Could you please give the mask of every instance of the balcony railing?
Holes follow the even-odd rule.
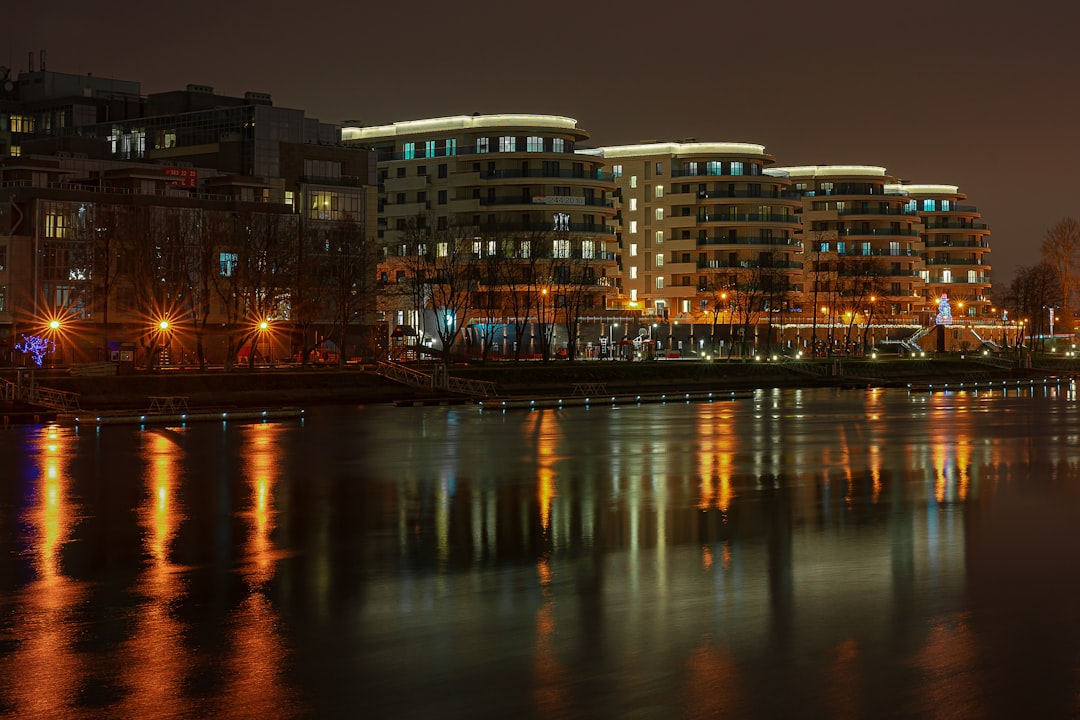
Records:
[[[775,223],[799,225],[801,221],[799,217],[794,215],[770,214],[715,214],[709,215],[697,215],[697,221],[713,223],[724,222],[751,223]]]
[[[846,207],[842,209],[836,209],[836,213],[841,216],[852,215],[881,216],[918,216],[917,210],[903,207],[888,207],[884,208],[856,207],[852,208]],[[824,211],[831,210],[828,208],[820,209],[814,208],[815,211]]]
[[[989,229],[988,224],[984,223],[966,222],[962,221],[950,222],[934,222],[933,219],[928,219],[925,225],[926,230],[947,229],[979,229],[984,230]]]
[[[492,170],[480,171],[480,178],[485,180],[496,179],[537,178],[548,178],[594,180],[609,182],[613,182],[614,176],[610,173],[605,173],[598,170],[590,172],[578,171],[571,169],[561,169],[557,170],[541,169],[518,170],[510,169],[498,169]]]
[[[482,206],[515,205],[522,205],[534,207],[540,207],[548,205],[558,205],[563,204],[556,202],[534,203],[531,197],[527,199],[519,197],[498,197],[494,198],[480,198],[478,203]],[[585,198],[583,205],[586,207],[598,207],[613,208],[615,204],[611,200],[592,198],[594,199]],[[583,203],[566,203],[566,205],[575,206],[581,206]]]
[[[955,248],[982,248],[989,249],[989,242],[985,240],[946,240],[944,241],[931,238],[924,243],[926,248],[952,247]]]
[[[801,262],[789,261],[775,261],[762,263],[760,260],[739,260],[734,263],[728,261],[718,260],[698,260],[697,265],[698,270],[707,269],[757,268],[774,269],[801,269],[805,266]]]
[[[760,192],[750,192],[745,190],[729,191],[698,191],[696,195],[698,199],[729,199],[733,198],[776,199],[797,200],[801,200],[801,196],[798,192],[782,191],[777,186],[770,193]]]
[[[783,238],[752,236],[738,236],[732,237],[716,237],[698,238],[696,241],[698,247],[708,246],[741,245],[789,246],[797,248],[801,248],[801,243],[795,239],[787,238]]]
[[[929,258],[925,260],[925,265],[983,265],[982,259],[949,259]]]
[[[835,231],[839,237],[863,236],[888,237],[918,237],[920,234],[919,230],[899,228],[843,228],[845,229]]]

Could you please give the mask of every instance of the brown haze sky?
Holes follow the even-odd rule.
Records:
[[[1080,145],[1076,138],[1080,93],[1080,4],[978,2],[730,1],[520,3],[513,0],[376,2],[323,0],[314,3],[243,0],[128,5],[100,2],[55,0],[6,4],[0,11],[0,62],[22,71],[30,51],[47,50],[48,69],[141,81],[143,93],[181,88],[188,83],[211,84],[219,93],[270,92],[276,105],[301,108],[325,122],[355,120],[368,124],[463,113],[525,112],[571,116],[602,146],[657,139],[761,142],[781,165],[841,163],[880,165],[899,177],[916,182],[957,184],[990,224],[995,284],[1008,283],[1018,266],[1038,262],[1038,245],[1048,227],[1066,215],[1080,216]]]

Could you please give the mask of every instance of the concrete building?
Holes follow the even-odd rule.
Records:
[[[515,277],[494,278],[489,271],[467,308],[456,308],[449,321],[478,327],[481,335],[495,331],[487,343],[514,344],[507,327],[516,324],[513,334],[520,337],[526,330],[522,313],[530,315],[528,335],[535,334],[534,325],[546,325],[553,334],[572,306],[580,319],[602,316],[618,291],[613,177],[603,169],[604,159],[574,152],[589,136],[572,118],[546,115],[504,114],[434,118],[370,127],[345,127],[341,133],[346,146],[370,149],[376,153],[380,187],[379,237],[383,260],[383,280],[390,286],[415,282],[420,271],[409,265],[427,250],[437,246],[435,264],[458,244],[467,244],[459,262],[487,265],[502,260],[514,268]],[[436,347],[439,343],[437,328],[445,325],[447,314],[435,311],[431,302],[419,303],[390,287],[384,295],[389,324],[419,328]],[[567,329],[559,342],[576,346],[578,338],[566,338]]]
[[[925,295],[928,305],[936,305],[944,295],[951,301],[953,318],[972,321],[994,319],[990,297],[991,278],[989,226],[980,220],[981,215],[977,207],[962,203],[968,198],[954,185],[904,183],[889,189],[907,195],[909,208],[914,208],[923,222],[924,271]]]
[[[733,326],[755,325],[762,312],[766,319],[789,308],[798,291],[802,275],[798,235],[800,203],[787,178],[768,169],[775,159],[760,144],[688,141],[604,147],[591,151],[608,161],[619,190],[624,292],[629,306],[639,308],[650,324],[667,325],[672,347],[677,350],[680,338],[674,324],[721,324],[725,343]],[[716,330],[712,327],[708,334],[716,340]],[[703,333],[696,333],[699,347]]]

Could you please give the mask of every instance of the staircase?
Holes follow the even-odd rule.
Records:
[[[497,395],[495,382],[452,377],[446,371],[444,365],[435,365],[434,371],[430,374],[393,362],[382,361],[377,364],[376,374],[387,379],[421,390],[428,391],[443,390],[473,397],[492,397]]]
[[[910,336],[899,341],[904,348],[913,353],[917,353],[923,351],[918,342],[920,340],[931,332],[937,326],[935,325],[922,327]]]

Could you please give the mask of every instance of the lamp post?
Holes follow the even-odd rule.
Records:
[[[265,338],[270,326],[269,320],[263,319],[259,321],[257,327],[258,333],[256,337],[256,341],[252,359],[258,353],[259,341]],[[342,352],[340,348],[338,352]]]
[[[163,366],[166,364],[167,352],[171,335],[171,321],[167,318],[163,318],[157,323],[157,328],[159,335],[159,343],[160,347],[158,351],[159,355],[159,365]],[[153,369],[153,358],[151,358],[151,369]]]

